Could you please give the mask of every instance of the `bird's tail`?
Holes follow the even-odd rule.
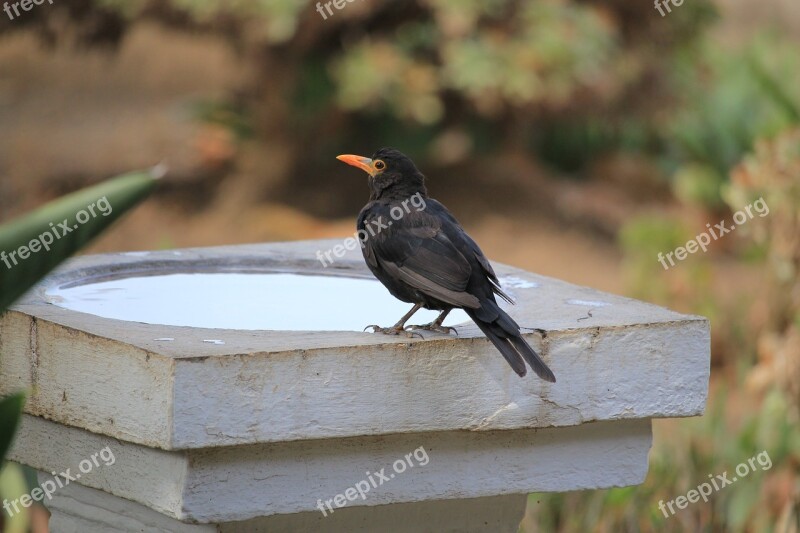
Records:
[[[513,369],[521,377],[526,375],[525,360],[529,364],[536,374],[542,379],[549,382],[557,382],[554,374],[539,356],[521,336],[519,325],[492,300],[481,300],[481,308],[475,309],[464,308],[464,310],[501,353]]]

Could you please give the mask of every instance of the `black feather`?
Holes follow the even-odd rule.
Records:
[[[478,246],[448,210],[439,202],[427,196],[423,176],[411,160],[398,151],[389,148],[377,151],[371,159],[385,163],[379,172],[370,172],[369,184],[371,192],[370,201],[359,214],[357,226],[362,238],[362,251],[368,267],[396,298],[431,309],[444,311],[461,307],[501,353],[518,376],[526,375],[526,361],[538,376],[549,382],[556,382],[553,373],[522,337],[517,323],[499,307],[495,299],[496,295],[511,303],[512,299],[501,290],[499,281],[490,263]],[[411,197],[425,202],[419,207],[420,202],[409,203]],[[399,212],[404,214],[399,219],[391,215]]]

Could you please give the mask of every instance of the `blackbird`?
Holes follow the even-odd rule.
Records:
[[[392,148],[381,148],[370,158],[353,155],[339,155],[337,159],[368,172],[370,199],[358,216],[357,225],[363,255],[370,270],[395,298],[413,304],[413,308],[392,327],[366,326],[385,334],[410,334],[409,330],[419,329],[447,333],[452,329],[441,325],[447,315],[454,308],[463,309],[501,353],[520,378],[526,374],[525,360],[540,378],[550,382],[556,381],[553,373],[520,334],[520,326],[496,303],[495,294],[512,304],[511,298],[502,291],[498,279],[489,262],[473,239],[467,234],[455,218],[441,203],[427,196],[424,177],[409,157]],[[404,326],[410,318],[421,307],[442,312],[434,321],[423,326]]]

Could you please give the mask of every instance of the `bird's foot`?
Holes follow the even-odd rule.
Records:
[[[435,332],[443,334],[448,335],[452,332],[458,336],[458,332],[455,328],[442,325],[435,322],[423,325],[410,325],[405,328],[411,331],[419,330]]]
[[[373,333],[381,333],[387,335],[402,335],[409,338],[413,338],[415,335],[421,338],[424,338],[418,333],[408,331],[402,327],[395,326],[386,328],[375,325],[369,325],[364,328],[364,332],[371,327]]]

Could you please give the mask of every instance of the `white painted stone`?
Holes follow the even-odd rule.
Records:
[[[121,439],[166,449],[177,449],[383,434],[468,429],[476,431],[576,425],[589,421],[701,415],[706,400],[709,370],[709,326],[705,318],[678,314],[662,308],[497,265],[500,276],[511,276],[518,305],[511,312],[520,325],[544,330],[527,335],[559,378],[556,384],[545,383],[532,375],[520,380],[473,324],[459,326],[459,337],[432,335],[423,340],[350,332],[295,332],[214,330],[123,322],[65,310],[44,301],[42,294],[47,287],[100,274],[179,269],[293,270],[336,275],[369,276],[356,250],[326,270],[315,258],[315,250],[331,248],[330,241],[187,250],[179,257],[169,252],[153,252],[145,256],[83,256],[65,266],[0,320],[0,375],[0,395],[23,387],[34,388],[25,412]],[[167,344],[153,339],[175,338]],[[519,288],[527,280],[535,287]],[[223,346],[203,341],[219,339]]]
[[[57,493],[49,503],[51,532],[60,533],[107,533],[112,530],[136,533],[257,533],[324,531],[328,533],[371,533],[377,531],[384,533],[461,533],[468,531],[475,533],[515,533],[524,514],[527,499],[525,495],[498,496],[472,499],[442,500],[374,507],[353,507],[340,509],[326,517],[318,512],[311,512],[263,517],[251,520],[214,525],[206,524],[186,524],[159,514],[139,504],[92,489],[74,484]]]
[[[0,318],[0,395],[25,388],[31,392],[11,458],[45,472],[63,472],[108,446],[114,453],[113,464],[99,465],[56,494],[54,531],[221,531],[370,531],[370,523],[389,531],[515,531],[528,492],[590,489],[638,484],[646,476],[651,418],[702,415],[709,378],[709,321],[499,265],[497,271],[519,303],[509,312],[531,332],[526,336],[555,372],[559,382],[550,385],[531,374],[521,380],[473,324],[458,325],[458,337],[431,334],[415,340],[358,332],[246,331],[166,326],[113,320],[57,307],[43,297],[49,287],[101,276],[181,271],[292,272],[358,277],[370,277],[357,250],[325,270],[316,259],[316,251],[330,249],[337,241],[317,241],[76,258],[60,269]],[[328,500],[422,446],[430,462],[418,464],[325,518],[316,506]],[[419,522],[403,515],[419,512]]]
[[[113,531],[151,533],[217,533],[218,529],[215,525],[205,524],[187,524],[163,515],[144,506],[73,482],[55,493],[52,498],[46,502],[51,515],[49,523],[50,530],[56,533],[106,533]],[[47,474],[39,473],[40,483],[52,477]]]
[[[415,502],[625,486],[642,483],[647,471],[647,457],[651,444],[650,420],[631,420],[591,423],[573,427],[482,432],[437,432],[262,444],[197,450],[165,451],[117,440],[25,414],[10,458],[44,472],[78,472],[78,463],[107,446],[111,448],[115,459],[112,465],[101,464],[76,482],[138,503],[176,519],[202,523],[225,523],[272,515],[306,512],[323,514],[317,509],[318,501],[331,499],[384,468],[387,476],[395,472],[393,463],[422,446],[428,464],[412,459],[414,465],[383,484],[374,476],[377,486],[345,507],[368,506]]]

